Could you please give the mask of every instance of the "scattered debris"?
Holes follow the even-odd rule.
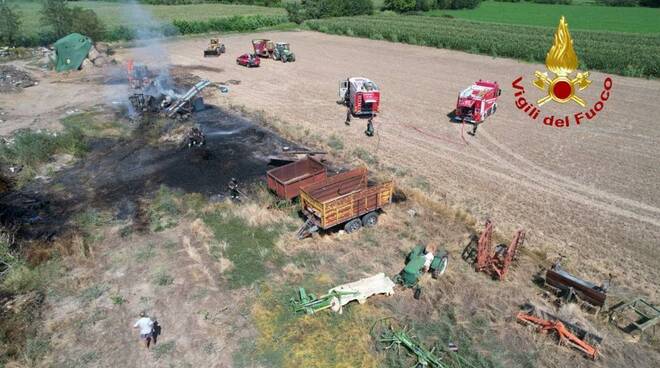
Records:
[[[322,181],[327,178],[327,168],[321,162],[314,158],[308,156],[305,158],[268,171],[267,174],[267,184],[269,189],[277,194],[279,198],[290,200],[297,197],[300,193],[300,189],[302,186]]]
[[[493,224],[491,220],[487,220],[485,224],[485,228],[477,242],[476,235],[472,237],[470,242],[463,251],[462,258],[468,262],[474,264],[476,271],[490,273],[494,279],[504,280],[510,266],[517,255],[517,250],[524,244],[525,236],[525,230],[520,229],[515,232],[511,243],[507,246],[503,244],[496,246],[494,252],[492,250],[492,242]]]
[[[655,335],[656,324],[660,323],[660,308],[657,306],[648,302],[640,296],[628,301],[623,301],[611,307],[608,311],[609,317],[609,321],[625,332],[631,335],[636,336],[640,339],[647,329],[652,328],[653,330],[652,335]]]
[[[390,278],[383,273],[378,274],[348,284],[340,285],[329,290],[328,293],[317,298],[314,294],[308,294],[303,287],[298,289],[298,299],[291,299],[290,303],[294,311],[298,313],[313,314],[326,309],[330,309],[335,312],[342,313],[343,306],[353,301],[358,301],[359,305],[365,303],[368,298],[376,295],[383,294],[390,296],[394,294],[394,284]]]
[[[363,226],[372,227],[378,223],[378,211],[387,205],[391,203],[394,186],[393,181],[388,181],[381,183],[375,183],[367,180],[367,169],[363,167],[330,177],[322,181],[306,186],[300,190],[300,200],[302,211],[307,219],[297,233],[299,240],[309,236],[320,229],[326,230],[338,225],[344,225],[343,229],[348,233],[355,232]]]
[[[433,246],[426,246],[418,245],[407,255],[405,267],[395,276],[394,281],[408,288],[414,288],[414,298],[419,299],[421,295],[422,289],[418,282],[424,273],[431,272],[433,279],[438,279],[447,270],[449,256],[447,251],[443,249],[435,250]]]
[[[22,89],[37,85],[38,83],[32,76],[31,74],[12,65],[0,65],[0,93],[13,93],[20,92]]]
[[[581,351],[590,358],[595,360],[598,354],[597,345],[602,343],[603,338],[580,327],[576,324],[562,320],[546,311],[539,308],[531,304],[527,304],[523,307],[523,311],[519,312],[516,317],[519,322],[528,325],[536,326],[539,332],[547,333],[552,332],[556,333],[560,344],[566,343]]]
[[[176,100],[176,102],[166,109],[166,113],[168,117],[173,117],[177,113],[178,113],[182,110],[190,114],[193,110],[198,111],[203,110],[204,106],[203,100],[199,97],[200,98],[195,98],[200,91],[212,83],[208,80],[202,80],[195,85],[187,92],[182,96]]]

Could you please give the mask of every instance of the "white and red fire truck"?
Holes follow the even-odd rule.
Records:
[[[366,78],[360,77],[353,77],[340,82],[339,91],[339,103],[345,104],[353,115],[358,116],[363,115],[368,115],[372,116],[379,112],[380,98],[380,91],[377,85],[372,81]]]
[[[500,95],[501,91],[497,82],[479,80],[469,87],[459,93],[455,113],[455,119],[462,121],[470,122],[476,125],[482,122],[489,116],[495,113],[497,106],[497,99]]]

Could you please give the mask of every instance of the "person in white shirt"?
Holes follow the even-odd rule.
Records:
[[[140,333],[140,339],[144,341],[148,350],[150,345],[152,337],[153,329],[154,322],[147,316],[145,312],[140,312],[140,319],[134,324],[134,328],[138,328]]]
[[[424,268],[424,272],[428,272],[428,271],[435,256],[434,257],[435,250],[435,246],[431,243],[430,243],[426,245],[424,257],[425,257]]]

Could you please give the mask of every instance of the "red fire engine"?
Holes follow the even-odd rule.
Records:
[[[377,85],[372,81],[366,78],[358,77],[354,77],[340,82],[339,91],[339,99],[338,103],[344,103],[349,109],[351,114],[356,116],[365,115],[372,116],[379,112],[380,96],[380,91]]]
[[[479,80],[469,87],[459,93],[455,113],[455,119],[468,122],[473,123],[475,127],[474,131],[476,131],[477,124],[481,123],[489,116],[495,113],[497,106],[497,98],[501,95],[501,91],[497,82],[485,81]]]

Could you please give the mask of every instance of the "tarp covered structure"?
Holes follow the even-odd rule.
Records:
[[[87,56],[92,46],[92,40],[86,36],[76,33],[72,33],[60,39],[53,45],[55,50],[55,58],[54,62],[56,71],[59,72],[79,69],[82,63]]]

